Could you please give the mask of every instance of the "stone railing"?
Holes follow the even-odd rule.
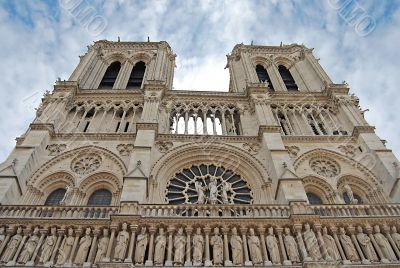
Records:
[[[356,205],[313,205],[311,206],[315,214],[324,217],[370,217],[393,216],[400,216],[400,204],[358,204]]]

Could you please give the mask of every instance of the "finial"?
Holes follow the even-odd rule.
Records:
[[[150,39],[148,35],[147,40],[147,42],[150,42]]]
[[[61,78],[59,76],[57,79],[58,82],[61,82]]]
[[[251,46],[253,46],[253,40],[251,40]]]
[[[141,165],[141,161],[139,159],[137,162],[137,167],[140,167]]]
[[[281,48],[283,44],[281,40],[280,45]]]
[[[120,42],[120,37],[118,35],[118,42]]]

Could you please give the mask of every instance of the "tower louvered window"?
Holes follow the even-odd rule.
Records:
[[[290,72],[285,66],[281,65],[279,65],[278,70],[286,87],[288,91],[298,91],[298,87],[293,78]]]
[[[99,88],[100,89],[112,89],[117,78],[119,72],[121,68],[121,63],[117,61],[115,61],[108,67],[100,83]]]
[[[268,84],[268,88],[270,91],[274,91],[274,88],[271,81],[267,71],[262,65],[258,64],[256,67],[256,71],[258,78],[261,83],[263,83],[267,82]]]
[[[127,88],[139,88],[141,87],[145,72],[146,68],[145,63],[141,61],[138,61],[132,69],[130,76],[128,81]]]

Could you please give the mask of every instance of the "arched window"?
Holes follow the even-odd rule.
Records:
[[[258,64],[257,66],[256,64],[256,71],[259,81],[262,83],[268,82],[268,87],[270,91],[274,91],[274,89],[271,81],[267,71],[262,65]]]
[[[66,192],[66,189],[62,188],[61,188],[54,190],[47,198],[44,205],[59,205],[60,202],[63,198]]]
[[[351,204],[350,198],[349,197],[346,191],[345,193],[344,191],[343,196],[343,200],[344,200],[346,204]],[[355,193],[353,193],[354,199],[357,199],[358,203],[357,201],[357,204],[363,204],[363,201],[361,197]]]
[[[108,67],[100,83],[99,88],[100,89],[112,89],[117,78],[119,72],[121,68],[121,64],[119,61],[115,61]]]
[[[278,68],[278,70],[286,87],[288,91],[298,91],[298,87],[295,82],[290,72],[285,66],[281,65],[279,65]]]
[[[140,61],[135,64],[135,65],[132,69],[130,76],[128,81],[127,88],[139,88],[141,87],[145,72],[146,66],[144,62]]]
[[[310,192],[306,193],[309,203],[313,205],[321,204],[323,203],[321,199],[318,195],[317,195],[313,193]]]
[[[103,206],[107,206],[111,204],[112,196],[111,192],[105,189],[100,189],[93,192],[88,201],[87,205]]]

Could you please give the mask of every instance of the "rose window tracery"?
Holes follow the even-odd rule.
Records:
[[[102,160],[100,155],[92,153],[88,154],[84,154],[77,157],[72,161],[71,165],[71,169],[75,172],[81,175],[89,174],[90,173],[96,170],[100,167]]]
[[[331,159],[327,158],[315,158],[310,160],[309,164],[312,170],[319,175],[324,176],[322,177],[327,177],[331,178],[336,176],[340,173],[340,169],[339,164],[335,161]]]
[[[183,169],[182,172],[178,173],[168,182],[166,192],[166,201],[171,204],[251,204],[253,200],[252,196],[252,192],[246,181],[242,179],[240,175],[236,174],[232,171],[220,166],[200,164],[202,165],[194,165],[189,168]]]

